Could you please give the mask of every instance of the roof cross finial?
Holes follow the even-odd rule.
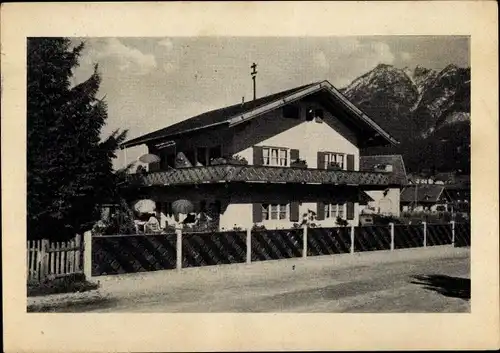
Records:
[[[256,97],[256,77],[257,73],[256,68],[257,68],[257,64],[254,62],[251,66],[252,72],[251,72],[253,83],[253,98],[255,101]]]

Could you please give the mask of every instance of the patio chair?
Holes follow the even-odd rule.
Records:
[[[161,232],[160,225],[158,221],[155,217],[151,217],[148,221],[145,226],[146,230],[147,233],[151,232],[152,233],[156,233]]]

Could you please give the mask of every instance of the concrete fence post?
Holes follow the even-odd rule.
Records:
[[[390,230],[391,241],[390,246],[390,250],[393,251],[395,247],[395,240],[394,227],[394,223],[390,222],[389,224]]]
[[[351,242],[350,253],[353,254],[354,254],[355,250],[354,242],[355,236],[355,229],[354,225],[352,225],[350,231]]]
[[[426,247],[427,245],[427,223],[424,221],[422,222],[423,226],[423,247]]]
[[[84,275],[86,280],[90,280],[92,276],[92,232],[87,230],[84,234],[83,248],[84,256],[83,262],[84,271]]]
[[[307,224],[304,224],[303,227],[303,242],[302,257],[307,257],[307,253],[308,245],[307,247],[308,235],[308,229]]]
[[[177,270],[181,270],[182,266],[182,261],[183,257],[182,252],[182,224],[178,224],[175,229],[176,237],[176,268]]]
[[[251,263],[251,239],[252,231],[251,233],[252,228],[250,225],[246,230],[246,263],[249,264]]]
[[[453,247],[455,243],[455,221],[450,221],[452,233],[452,236],[451,243]]]

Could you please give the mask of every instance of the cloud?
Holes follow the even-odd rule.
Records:
[[[169,38],[165,38],[158,42],[158,45],[167,48],[168,50],[172,50],[173,48],[173,43]]]
[[[328,60],[327,59],[325,53],[321,51],[322,52],[316,52],[313,57],[314,62],[316,66],[318,66],[322,68],[328,68],[329,66]]]
[[[412,55],[410,53],[406,52],[402,52],[399,54],[402,60],[407,61],[411,60],[412,59]]]
[[[144,75],[156,68],[157,64],[155,56],[152,54],[146,54],[135,48],[126,45],[116,38],[109,38],[106,42],[102,50],[95,51],[93,56],[97,59],[107,58],[113,61],[114,63],[120,71],[126,71],[132,74]]]
[[[381,42],[371,42],[367,45],[368,51],[368,55],[372,54],[377,57],[379,58],[379,63],[391,64],[393,63],[395,59],[395,55],[393,54],[389,45],[385,43]]]
[[[167,62],[163,64],[163,68],[166,73],[170,73],[174,71],[175,71],[176,67],[177,66],[170,62]]]
[[[328,60],[330,76],[326,77],[337,87],[343,87],[351,83],[354,79],[371,70],[380,63],[389,64],[393,64],[396,58],[390,46],[386,42],[375,40],[364,40],[353,37],[341,38],[330,41],[328,47],[322,47],[325,56]]]

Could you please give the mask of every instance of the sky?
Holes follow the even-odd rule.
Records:
[[[128,129],[129,139],[151,132],[204,112],[241,102],[243,96],[247,100],[252,99],[251,63],[257,63],[257,98],[316,81],[327,80],[339,89],[348,85],[351,81],[382,63],[400,68],[421,66],[439,70],[450,64],[466,67],[470,65],[469,38],[462,36],[365,36],[361,37],[214,37],[74,38],[74,44],[84,41],[86,45],[80,60],[80,66],[75,70],[73,79],[75,84],[87,79],[92,72],[94,63],[98,63],[102,79],[99,96],[104,97],[109,106],[107,124],[102,131],[103,139],[116,129]],[[116,168],[135,160],[148,150],[143,146],[120,152],[118,160],[114,164]]]

